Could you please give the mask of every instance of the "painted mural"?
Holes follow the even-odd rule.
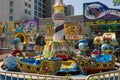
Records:
[[[115,31],[116,30],[120,30],[119,28],[120,22],[120,17],[119,19],[120,13],[120,9],[114,9],[110,8],[103,4],[99,2],[94,2],[90,3],[85,3],[84,6],[84,12],[83,10],[84,16],[84,21],[85,25],[92,26],[89,28],[91,28],[95,30],[102,30],[100,31],[107,30],[105,31],[111,30]]]
[[[38,19],[35,19],[31,20],[26,20],[25,23],[25,28],[27,32],[34,31],[38,31],[39,29],[39,20]]]
[[[21,38],[22,42],[24,42],[24,40],[28,40],[27,39],[27,34],[31,33],[35,35],[36,35],[39,30],[39,20],[38,19],[34,19],[32,20],[18,21],[14,21],[8,22],[10,21],[6,22],[0,22],[0,45],[3,45],[7,43],[7,42],[10,43],[6,40],[11,39],[13,39],[14,37],[17,38],[15,37]],[[32,34],[28,35],[31,36],[31,35]],[[25,41],[26,42],[28,41]]]

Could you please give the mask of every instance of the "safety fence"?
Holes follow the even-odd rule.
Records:
[[[66,80],[68,79],[62,76],[46,75],[40,74],[33,74],[29,73],[17,72],[4,71],[0,71],[0,80]]]
[[[104,72],[95,74],[90,74],[92,75],[87,76],[87,80],[120,80],[120,70],[113,70],[115,71]]]
[[[70,77],[72,78],[65,76],[60,76],[50,75],[36,74],[28,73],[20,72],[16,72],[4,71],[0,71],[0,80],[115,80],[120,80],[120,70],[117,70],[113,71],[105,72],[94,74],[92,74],[88,76],[86,76],[86,79],[85,78],[83,79],[79,77],[79,79],[75,79],[74,77]]]

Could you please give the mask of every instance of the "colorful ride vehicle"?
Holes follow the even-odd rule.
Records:
[[[112,55],[110,55],[106,53],[104,54],[97,55],[93,58],[88,58],[78,57],[78,60],[75,62],[80,66],[78,67],[82,68],[83,72],[86,74],[92,74],[102,72],[113,70],[115,67],[115,57]]]
[[[45,74],[52,74],[52,75],[57,73],[60,69],[62,61],[60,58],[50,58],[52,59],[45,58],[40,60],[36,60],[33,58],[26,58],[28,59],[23,59],[17,60],[18,62],[18,67],[21,71],[29,73]]]

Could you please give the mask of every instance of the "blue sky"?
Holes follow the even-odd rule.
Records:
[[[77,15],[82,15],[83,13],[83,3],[94,2],[100,2],[104,4],[110,8],[115,8],[120,9],[120,5],[118,6],[114,6],[113,0],[63,0],[63,1],[65,5],[69,5],[70,4],[74,6],[74,11],[75,9],[74,14]]]

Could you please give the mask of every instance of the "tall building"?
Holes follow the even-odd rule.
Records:
[[[43,9],[42,11],[46,11],[44,12],[45,16],[43,16],[43,18],[46,17],[52,17],[53,11],[53,6],[55,2],[55,0],[43,0],[43,6],[44,4]]]
[[[5,21],[10,21],[23,20],[32,19],[37,18],[37,19],[41,18],[50,17],[52,16],[52,7],[54,4],[54,0],[0,0],[0,21],[4,22]]]
[[[71,5],[66,5],[65,8],[65,15],[68,16],[73,16],[74,14],[74,7]]]

